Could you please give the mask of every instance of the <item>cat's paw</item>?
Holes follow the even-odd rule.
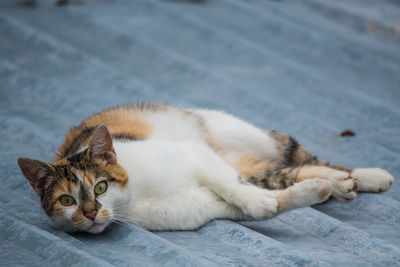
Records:
[[[243,212],[247,215],[254,219],[259,220],[269,218],[273,216],[277,211],[278,203],[275,197],[272,197],[271,192],[261,189],[255,188],[253,192],[246,192],[246,198],[244,202],[240,207]]]
[[[343,202],[350,202],[354,200],[357,195],[358,187],[358,183],[357,179],[353,177],[349,173],[341,171],[336,171],[330,175],[328,179],[332,182],[333,188],[333,194],[335,198]]]
[[[357,168],[352,171],[352,176],[358,179],[359,183],[359,190],[366,192],[383,192],[388,190],[392,184],[394,180],[393,176],[385,170],[378,168]]]
[[[309,179],[305,180],[298,184],[297,184],[302,194],[305,199],[308,198],[308,203],[305,204],[306,206],[315,204],[320,203],[328,199],[332,193],[332,184],[327,180],[319,178],[315,178],[313,179]]]

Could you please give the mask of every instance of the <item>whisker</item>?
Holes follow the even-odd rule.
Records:
[[[131,223],[137,225],[138,225],[138,222],[133,218],[126,215],[115,214],[114,219],[117,220],[118,220],[122,222]]]
[[[116,211],[128,208],[130,206],[128,205],[120,205],[122,206],[113,207],[112,210]]]
[[[115,208],[123,206],[129,206],[129,204],[127,203],[121,203],[120,205],[116,206],[115,207]]]
[[[115,223],[119,225],[124,225],[127,223],[125,222],[124,222],[116,220],[111,220],[112,223]]]

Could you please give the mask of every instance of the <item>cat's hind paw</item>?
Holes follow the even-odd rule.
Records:
[[[359,191],[368,192],[383,192],[388,190],[392,184],[394,180],[393,176],[385,170],[378,168],[357,168],[352,171],[352,176],[358,179],[359,183]]]
[[[335,171],[329,178],[333,185],[333,194],[335,198],[343,202],[350,202],[355,199],[357,195],[358,187],[358,180],[348,173],[347,172],[339,171]]]

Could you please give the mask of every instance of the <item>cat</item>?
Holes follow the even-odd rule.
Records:
[[[277,131],[265,131],[221,111],[195,109],[191,110],[163,104],[138,104],[108,109],[85,120],[78,126],[69,130],[54,162],[48,163],[29,158],[18,158],[18,164],[23,174],[40,197],[42,206],[45,212],[59,228],[66,232],[81,231],[100,234],[112,221],[133,223],[149,230],[194,230],[213,219],[250,220],[264,220],[288,210],[308,206],[325,201],[332,195],[340,201],[348,202],[354,199],[358,191],[379,192],[388,190],[394,179],[387,171],[377,168],[350,168],[327,163],[310,154],[294,138]]]

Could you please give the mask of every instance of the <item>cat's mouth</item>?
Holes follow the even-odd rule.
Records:
[[[107,225],[107,223],[97,223],[93,222],[92,226],[91,226],[87,229],[86,230],[87,232],[94,233],[99,233],[103,231]]]

